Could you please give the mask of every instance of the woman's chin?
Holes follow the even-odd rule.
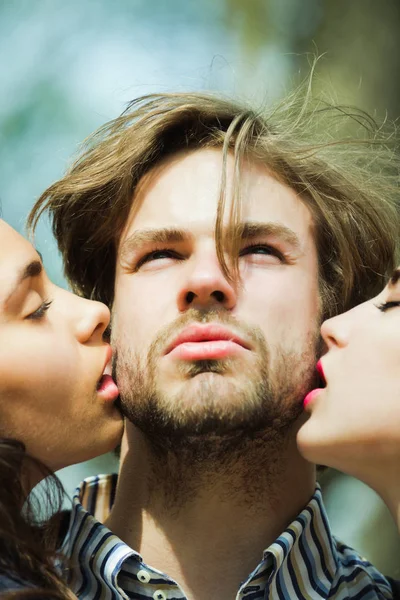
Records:
[[[298,448],[303,457],[310,462],[320,465],[334,468],[345,472],[350,462],[350,457],[354,455],[354,451],[359,442],[354,437],[343,435],[339,429],[335,431],[324,427],[311,417],[299,430],[297,434],[297,442]]]
[[[398,465],[400,460],[400,440],[396,451],[391,455],[390,451],[386,451],[386,446],[379,437],[372,434],[368,437],[365,431],[335,430],[324,428],[309,420],[300,429],[297,435],[297,444],[300,452],[305,459],[314,464],[321,465],[335,469],[360,480],[379,493],[385,478],[385,473],[389,470],[392,463]]]

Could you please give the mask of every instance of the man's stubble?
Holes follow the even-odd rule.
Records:
[[[299,349],[269,348],[260,328],[247,326],[221,310],[202,311],[191,309],[156,335],[146,356],[131,350],[128,339],[114,337],[115,359],[114,369],[120,391],[120,406],[125,417],[143,432],[154,458],[155,476],[161,486],[160,478],[168,482],[168,502],[179,505],[196,493],[198,486],[211,485],[220,477],[237,479],[238,473],[248,485],[249,497],[257,496],[257,481],[261,489],[268,480],[272,483],[285,468],[282,458],[288,443],[294,435],[293,430],[302,412],[302,400],[315,381],[315,369],[318,334],[316,329]],[[177,376],[182,383],[178,392],[169,395],[163,388],[158,366],[169,340],[187,325],[194,322],[222,324],[244,334],[252,343],[252,350],[230,359],[187,362],[181,360],[176,366]]]

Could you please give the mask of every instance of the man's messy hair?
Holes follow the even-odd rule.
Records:
[[[275,107],[256,108],[215,95],[193,93],[151,94],[132,101],[121,116],[104,125],[84,142],[79,156],[65,176],[48,188],[36,202],[28,219],[28,227],[33,232],[44,211],[50,214],[56,239],[64,261],[66,276],[74,291],[86,297],[103,301],[111,307],[113,301],[116,260],[120,237],[136,199],[137,186],[145,174],[174,154],[212,148],[221,150],[221,182],[215,228],[217,254],[225,276],[230,280],[240,280],[238,265],[239,248],[243,229],[242,209],[246,201],[241,189],[241,173],[245,161],[256,161],[279,181],[294,190],[313,214],[315,240],[319,261],[320,293],[324,318],[346,310],[378,293],[395,266],[397,242],[399,238],[399,218],[396,204],[399,174],[394,130],[379,124],[363,111],[312,97],[311,79]],[[231,203],[226,198],[226,167],[228,155],[234,158],[234,181]],[[228,220],[229,228],[222,226]]]

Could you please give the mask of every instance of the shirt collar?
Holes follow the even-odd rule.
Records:
[[[327,516],[323,503],[320,486],[317,484],[314,494],[308,504],[279,537],[264,553],[264,558],[272,557],[274,565],[271,576],[270,585],[280,591],[279,597],[308,597],[308,590],[313,589],[315,594],[320,594],[322,598],[326,598],[334,580],[339,565],[339,561],[335,542],[331,533]]]
[[[63,554],[67,556],[69,564],[73,565],[66,575],[72,588],[76,593],[81,589],[95,589],[104,584],[113,591],[117,588],[116,579],[122,564],[131,556],[142,562],[140,555],[124,543],[102,523],[108,517],[114,500],[117,481],[117,474],[110,475],[99,475],[87,478],[79,486],[74,493],[73,498],[69,529],[61,548]]]
[[[307,505],[278,538],[264,552],[260,563],[241,586],[237,598],[245,597],[250,589],[256,586],[259,591],[268,587],[268,598],[308,598],[321,599],[329,597],[331,588],[335,587],[343,569],[344,552],[351,551],[349,566],[355,560],[369,581],[373,577],[378,584],[387,585],[380,575],[368,564],[351,550],[344,546],[338,550],[338,543],[332,536],[323,502],[320,488],[317,484],[314,494]],[[100,475],[84,480],[75,492],[69,530],[62,548],[65,554],[71,558],[71,563],[80,566],[71,576],[74,590],[108,586],[115,594],[116,590],[120,597],[128,597],[117,587],[117,578],[122,566],[127,561],[143,562],[141,556],[123,542],[106,527],[102,523],[108,516],[114,501],[117,479],[117,475]],[[168,575],[162,574],[167,581]]]

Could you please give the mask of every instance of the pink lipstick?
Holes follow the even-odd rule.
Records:
[[[112,357],[112,350],[110,345],[107,345],[106,352],[105,360],[102,374],[98,381],[96,389],[98,394],[106,401],[111,402],[116,400],[119,395],[119,391],[117,385],[114,381],[111,375],[112,367],[111,361]]]
[[[107,374],[104,374],[99,381],[97,388],[98,394],[105,400],[110,402],[114,401],[118,398],[119,394],[118,388],[111,375]]]
[[[325,388],[321,387],[312,390],[307,394],[303,401],[303,408],[306,409],[307,407],[316,397],[316,396]],[[320,376],[321,382],[322,384],[326,386],[326,381],[324,372],[321,360],[319,360],[316,366],[316,369]]]

